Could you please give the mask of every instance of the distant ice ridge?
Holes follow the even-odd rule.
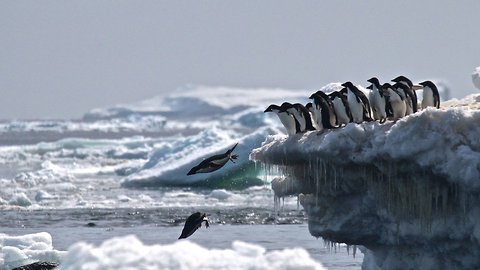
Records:
[[[430,108],[406,117],[396,122],[349,124],[345,127],[320,133],[312,132],[288,137],[281,135],[268,136],[262,147],[252,150],[250,158],[265,163],[268,174],[284,176],[272,182],[273,189],[280,196],[299,194],[300,202],[308,214],[309,229],[311,234],[331,241],[366,246],[363,269],[480,269],[480,144],[480,93],[460,100],[445,101],[441,109]]]
[[[233,241],[231,249],[208,249],[186,240],[167,245],[145,245],[134,236],[112,238],[97,247],[83,243],[77,243],[70,248],[59,268],[60,270],[81,269],[88,265],[88,269],[94,270],[123,269],[177,269],[181,270],[198,269],[280,269],[319,269],[324,269],[320,263],[314,261],[304,249],[299,248],[276,251],[266,251],[263,247],[238,241]]]
[[[54,250],[52,244],[52,239],[51,235],[45,232],[41,233],[37,233],[20,236],[11,236],[4,234],[0,234],[0,270],[7,270],[39,261],[55,262],[59,263],[67,252],[63,251]]]
[[[480,89],[480,67],[476,67],[475,71],[472,74],[472,79],[474,86],[478,89]]]

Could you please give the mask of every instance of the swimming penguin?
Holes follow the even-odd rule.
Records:
[[[312,120],[309,111],[303,105],[299,103],[294,103],[291,107],[287,109],[287,113],[288,112],[293,115],[294,118],[296,119],[299,126],[296,130],[298,131],[299,130],[300,131],[296,133],[302,133],[307,131],[311,131],[315,130],[315,129],[312,124]]]
[[[438,108],[440,107],[440,98],[438,90],[436,86],[433,82],[429,81],[425,81],[420,83],[423,87],[423,93],[422,108],[424,109],[429,106],[435,107]]]
[[[405,116],[406,110],[406,105],[404,100],[398,90],[392,88],[392,85],[388,83],[383,83],[382,87],[385,91],[385,93],[387,97],[387,103],[391,106],[392,112],[392,117],[394,121],[395,121]]]
[[[358,123],[365,121],[371,121],[371,110],[370,105],[368,99],[363,92],[358,89],[358,88],[349,81],[342,84],[347,90],[347,98],[350,109],[352,116],[353,122]]]
[[[313,99],[313,105],[315,112],[317,125],[320,127],[319,130],[326,129],[332,129],[336,127],[331,123],[330,108],[329,108],[331,101],[328,97],[327,95],[326,100],[323,95],[316,93],[314,93],[308,98]]]
[[[181,239],[186,238],[192,235],[197,229],[201,227],[201,226],[204,221],[207,229],[209,226],[208,218],[207,218],[205,213],[196,212],[188,217],[185,223],[184,227],[180,236],[178,239]]]
[[[410,99],[412,100],[412,105],[413,113],[417,112],[418,110],[418,101],[417,97],[416,90],[421,89],[422,89],[422,86],[420,85],[414,85],[411,80],[406,77],[401,75],[392,80],[392,81],[397,83],[401,83],[407,86],[408,86],[409,92],[408,96],[414,96]]]
[[[406,85],[402,83],[396,83],[391,87],[395,90],[400,94],[406,105],[406,110],[405,115],[409,115],[415,113],[416,111],[416,103],[414,107],[414,101],[416,98],[413,94],[411,89]]]
[[[332,101],[336,116],[338,126],[346,125],[352,121],[352,117],[346,96],[341,93],[343,92],[338,91],[334,91],[336,92],[333,92],[328,95],[329,97]]]
[[[232,154],[233,150],[235,149],[238,144],[237,142],[231,149],[222,154],[215,155],[204,160],[198,165],[192,168],[187,174],[188,175],[192,175],[198,173],[207,173],[215,171],[223,167],[228,161],[233,161],[231,162],[236,163],[232,160],[238,159],[238,155]]]
[[[379,80],[375,77],[370,78],[372,79],[366,80],[372,84],[366,88],[370,89],[369,96],[370,103],[373,115],[374,120],[379,120],[380,124],[385,122],[387,118],[386,109],[386,102],[384,94],[384,91],[381,86]]]
[[[289,103],[285,103],[281,105],[283,106],[274,105],[276,104],[272,104],[263,112],[272,112],[276,113],[276,114],[285,128],[287,132],[288,135],[292,135],[296,133],[296,122],[295,124],[296,119],[285,110],[290,107]]]

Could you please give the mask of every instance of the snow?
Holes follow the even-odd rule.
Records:
[[[54,250],[52,244],[52,240],[51,235],[45,232],[38,233],[20,236],[11,236],[4,234],[0,234],[0,269],[10,269],[32,263],[38,261],[60,262],[62,259],[66,252]]]
[[[70,247],[69,250],[59,268],[60,270],[81,269],[100,269],[104,270],[113,269],[230,269],[324,269],[321,265],[313,260],[305,250],[299,248],[276,251],[266,251],[263,247],[238,241],[233,241],[231,249],[208,249],[187,240],[178,241],[172,244],[164,245],[145,245],[134,236],[127,236],[109,239],[97,247],[86,243],[78,243]]]

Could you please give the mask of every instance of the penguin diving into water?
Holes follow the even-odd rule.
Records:
[[[180,236],[178,239],[181,239],[186,238],[192,235],[197,229],[201,227],[202,223],[205,222],[205,225],[207,229],[209,227],[209,223],[208,218],[207,218],[205,213],[196,212],[188,217],[185,223],[184,227]]]
[[[207,173],[215,171],[223,167],[229,160],[233,163],[235,163],[233,160],[237,159],[238,157],[239,156],[232,153],[238,144],[237,142],[232,148],[225,152],[225,153],[212,156],[204,160],[198,165],[192,168],[187,174],[188,175],[192,175],[198,173]]]

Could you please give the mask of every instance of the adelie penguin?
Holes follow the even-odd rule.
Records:
[[[416,104],[414,101],[416,98],[413,94],[411,90],[407,85],[400,83],[396,83],[391,87],[395,90],[397,90],[398,94],[400,94],[405,103],[406,107],[405,117],[407,115],[409,115],[414,113],[417,111]]]
[[[440,108],[440,98],[438,90],[436,86],[433,82],[429,81],[425,81],[420,83],[423,87],[423,93],[422,108],[424,109],[429,106],[433,107]]]
[[[188,217],[185,223],[184,227],[180,236],[178,239],[183,239],[188,237],[192,235],[196,230],[200,228],[204,221],[207,229],[209,227],[209,223],[208,218],[207,218],[205,213],[196,212]]]
[[[406,77],[402,75],[393,79],[392,81],[396,83],[400,83],[406,85],[408,88],[409,93],[407,95],[411,97],[412,108],[413,112],[414,113],[418,111],[418,102],[416,92],[416,90],[421,89],[422,89],[422,85],[414,85],[411,80]]]
[[[320,90],[319,92],[313,94],[308,98],[313,99],[313,106],[315,113],[316,118],[315,120],[319,129],[319,131],[325,129],[332,129],[336,127],[331,123],[332,116],[331,118],[331,112],[334,110],[330,108],[331,101],[328,96],[320,94],[319,95]]]
[[[235,163],[234,160],[237,159],[238,155],[233,154],[234,149],[235,149],[238,144],[237,142],[231,149],[222,154],[215,155],[204,160],[198,165],[192,168],[187,174],[188,175],[192,175],[198,173],[207,173],[215,171],[223,167],[228,161],[233,161],[231,162]]]
[[[370,105],[368,99],[365,94],[361,91],[354,85],[350,82],[346,82],[342,84],[347,90],[347,98],[350,109],[352,116],[353,122],[357,123],[361,123],[364,121],[371,121],[371,110]]]
[[[296,126],[297,128],[296,119],[286,110],[292,106],[290,103],[285,102],[280,106],[273,104],[272,104],[263,112],[274,112],[277,116],[285,128],[288,135],[292,135],[297,133]]]
[[[374,120],[379,120],[380,124],[385,122],[387,118],[386,109],[386,101],[383,89],[379,81],[376,77],[372,77],[372,78],[368,80],[366,80],[372,84],[366,88],[370,89],[369,96],[370,103],[373,115]]]
[[[404,100],[402,96],[404,96],[399,93],[399,91],[393,88],[392,89],[392,85],[388,83],[385,83],[381,86],[384,90],[387,97],[387,105],[390,105],[392,110],[392,120],[396,121],[397,120],[405,116],[406,110],[406,105]]]
[[[336,117],[338,127],[339,126],[346,125],[352,121],[352,117],[348,103],[347,98],[343,93],[339,91],[334,91],[336,92],[333,92],[328,95],[330,99],[332,102]]]
[[[303,105],[299,103],[296,103],[286,110],[296,119],[296,124],[299,124],[298,125],[297,129],[296,127],[297,133],[301,133],[315,130],[315,129],[312,124],[312,120],[309,111]]]

